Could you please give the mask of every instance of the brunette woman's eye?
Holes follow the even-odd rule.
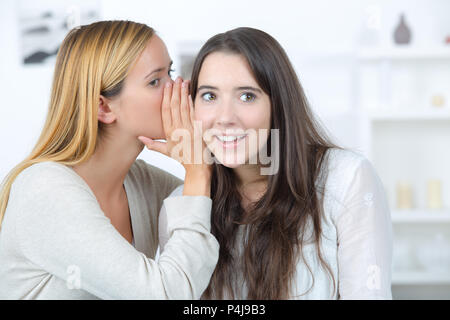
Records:
[[[174,69],[169,69],[168,74],[171,79],[172,77],[172,73],[176,70]]]
[[[149,85],[153,87],[157,87],[159,85],[160,79],[156,79],[152,80],[150,83],[149,81]]]
[[[213,101],[217,98],[216,97],[213,93],[208,92],[203,94],[202,95],[202,99],[206,101]]]
[[[244,102],[250,102],[255,100],[256,98],[256,96],[252,93],[245,93],[240,96],[240,100]]]

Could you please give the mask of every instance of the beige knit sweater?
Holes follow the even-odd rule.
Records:
[[[70,167],[54,162],[35,164],[21,172],[13,183],[8,204],[0,232],[0,299],[198,299],[207,286],[217,261],[219,246],[217,241],[210,233],[211,198],[203,196],[185,196],[167,197],[182,181],[164,171],[150,165],[138,159],[132,166],[124,182],[129,204],[134,239],[134,246],[125,240],[113,226],[103,212],[92,191],[82,178]],[[154,260],[158,245],[158,216],[162,205],[167,213],[170,238],[158,260]]]

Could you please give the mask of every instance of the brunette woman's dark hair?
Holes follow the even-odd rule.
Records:
[[[302,247],[308,241],[315,243],[317,256],[333,279],[333,287],[336,291],[336,283],[330,268],[322,256],[320,247],[323,217],[322,198],[323,191],[317,183],[324,172],[322,168],[327,150],[335,147],[313,115],[295,71],[282,47],[273,37],[263,31],[251,28],[243,27],[213,36],[201,48],[196,58],[191,79],[191,95],[194,101],[197,93],[198,80],[202,65],[206,57],[213,52],[221,52],[242,55],[246,59],[259,86],[271,99],[271,129],[279,129],[279,168],[276,174],[268,176],[268,185],[265,194],[245,212],[241,205],[241,195],[237,188],[238,182],[233,170],[217,163],[213,164],[213,170],[211,192],[212,204],[211,228],[220,245],[220,253],[218,263],[209,285],[202,298],[220,299],[225,297],[255,299],[288,299],[299,257],[304,258]],[[237,263],[242,266],[242,272],[248,293],[247,297],[235,297],[233,290],[233,283],[238,272]],[[238,225],[245,225],[242,260],[238,261],[235,253]],[[308,231],[313,238],[304,238]],[[314,282],[308,291],[314,286]]]

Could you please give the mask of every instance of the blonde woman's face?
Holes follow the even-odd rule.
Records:
[[[172,81],[170,75],[172,62],[164,43],[158,36],[153,35],[148,44],[133,66],[124,82],[123,88],[117,100],[112,102],[117,124],[120,130],[121,134],[128,134],[132,136],[145,136],[156,139],[165,138],[162,125],[161,109],[164,87],[167,81]]]

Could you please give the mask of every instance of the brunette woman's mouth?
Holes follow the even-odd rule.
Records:
[[[244,134],[240,135],[215,135],[215,138],[222,144],[223,148],[232,148],[236,147],[239,143],[247,137],[247,134]]]

